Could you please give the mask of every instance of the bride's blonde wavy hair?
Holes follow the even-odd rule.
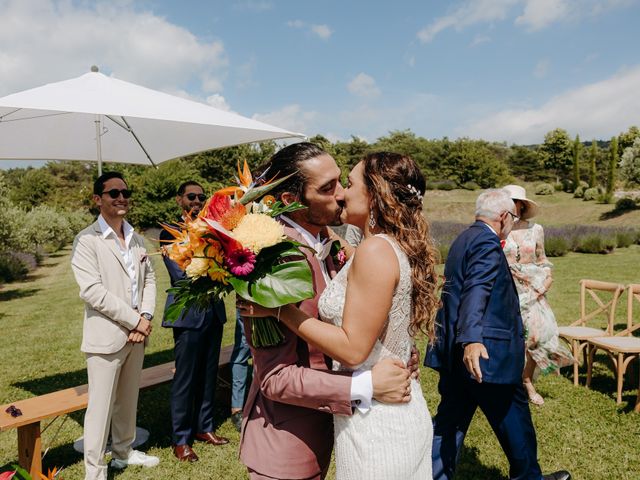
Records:
[[[430,234],[429,224],[423,214],[423,197],[425,190],[425,179],[417,164],[408,156],[389,152],[377,152],[366,155],[363,159],[364,179],[370,198],[373,217],[381,231],[394,237],[408,258],[411,267],[412,279],[412,315],[409,332],[414,335],[419,331],[424,332],[431,344],[435,339],[435,314],[439,305],[437,293],[437,276],[435,267],[439,259],[439,253]]]

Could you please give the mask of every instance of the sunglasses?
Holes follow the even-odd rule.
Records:
[[[203,202],[206,200],[207,196],[205,194],[201,194],[189,193],[188,194],[184,194],[189,201],[194,201],[197,197],[199,201]]]
[[[11,417],[15,418],[20,416],[22,415],[22,411],[14,406],[15,405],[11,405],[4,411],[7,413],[11,415]]]
[[[131,197],[132,193],[132,191],[128,189],[124,189],[120,190],[115,188],[110,190],[102,192],[102,195],[107,194],[113,199],[117,199],[122,193],[123,198],[127,199]]]

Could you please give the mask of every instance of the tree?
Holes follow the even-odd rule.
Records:
[[[640,185],[640,137],[637,137],[632,146],[626,148],[622,156],[620,166],[620,171],[621,175],[629,185],[636,187]]]
[[[572,149],[573,157],[573,189],[577,188],[580,182],[580,164],[579,166],[581,150],[582,146],[580,142],[579,135],[576,135],[573,145],[573,151]]]
[[[555,172],[558,181],[562,178],[566,178],[573,163],[571,141],[567,132],[563,129],[558,128],[547,133],[543,144],[539,147],[543,158],[544,167]]]
[[[633,145],[636,139],[640,137],[640,129],[636,126],[631,126],[627,131],[619,134],[618,139],[618,151],[619,155],[623,154],[625,150]]]
[[[548,172],[541,168],[542,162],[542,158],[539,150],[531,147],[516,145],[512,145],[510,149],[510,154],[507,159],[507,163],[513,175],[520,178],[525,181],[542,181],[550,180]]]
[[[618,142],[616,137],[612,137],[610,145],[608,179],[607,183],[606,198],[607,203],[610,203],[613,199],[613,194],[615,189],[616,175],[616,170],[618,162]]]
[[[590,151],[590,157],[589,180],[589,187],[595,187],[597,182],[596,177],[597,170],[596,169],[596,163],[598,156],[598,147],[597,143],[595,139],[593,139],[591,144]]]
[[[441,160],[442,168],[441,172],[448,179],[455,181],[457,185],[461,186],[468,182],[473,182],[484,188],[491,188],[508,180],[509,172],[505,163],[497,156],[486,141],[479,141],[462,138],[452,143],[447,156]]]

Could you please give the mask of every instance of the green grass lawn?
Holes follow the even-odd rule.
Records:
[[[86,383],[84,358],[79,349],[81,337],[83,307],[69,264],[70,249],[49,257],[25,282],[7,285],[0,289],[0,319],[4,340],[0,358],[0,404]],[[638,451],[640,443],[640,415],[632,413],[638,382],[638,370],[626,379],[623,406],[615,406],[615,378],[602,360],[595,371],[594,388],[574,387],[569,375],[541,377],[537,387],[546,400],[546,405],[532,409],[537,432],[540,462],[545,472],[565,468],[574,473],[574,478],[584,480],[621,479],[636,480],[640,478]],[[193,464],[178,463],[171,454],[169,386],[165,385],[142,392],[140,397],[138,424],[150,431],[152,437],[144,449],[161,458],[161,465],[152,469],[129,468],[116,476],[121,479],[181,478],[246,479],[245,469],[238,460],[238,436],[228,419],[229,393],[227,388],[220,388],[219,433],[231,438],[231,444],[222,447],[194,446],[201,460]],[[578,280],[583,277],[624,283],[637,282],[640,247],[634,246],[606,255],[571,254],[555,259],[554,284],[550,293],[550,300],[560,324],[567,324],[577,318],[579,297]],[[494,480],[506,478],[508,467],[504,456],[483,415],[478,411],[468,435],[457,478],[463,480]],[[68,480],[83,479],[82,457],[72,449],[72,442],[82,435],[83,411],[59,419],[43,433],[43,450],[48,449],[44,461],[44,467],[64,466],[63,477]],[[146,356],[145,367],[172,360],[172,333],[156,324]],[[17,439],[15,430],[0,434],[0,472],[17,459]],[[439,401],[436,389],[436,373],[424,369],[422,373],[422,386],[430,408],[433,414]],[[162,312],[168,279],[160,258],[153,257],[158,277],[157,318]],[[478,192],[458,192],[467,210]],[[227,322],[223,345],[232,344],[234,322]],[[434,200],[431,192],[425,203]]]

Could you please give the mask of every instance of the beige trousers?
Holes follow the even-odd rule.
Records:
[[[86,354],[86,359],[88,374],[88,403],[84,423],[84,448],[85,480],[107,480],[107,465],[104,458],[107,440],[110,431],[112,439],[112,457],[122,459],[127,458],[131,450],[131,445],[135,439],[136,419],[140,377],[144,356],[144,343],[128,343],[119,351],[112,354]]]

